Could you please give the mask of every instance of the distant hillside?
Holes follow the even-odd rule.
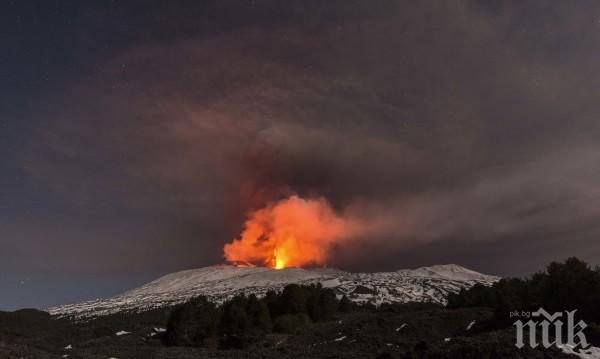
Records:
[[[392,272],[370,273],[350,273],[335,269],[321,268],[312,269],[288,268],[280,270],[262,267],[239,267],[227,265],[219,265],[173,273],[115,297],[53,307],[46,310],[53,315],[86,317],[111,314],[121,311],[154,309],[181,303],[200,295],[204,295],[214,302],[220,303],[238,294],[254,294],[261,296],[270,290],[279,290],[288,284],[313,284],[320,283],[325,287],[331,288],[340,296],[345,295],[352,301],[358,303],[371,303],[376,305],[390,303],[426,302],[444,304],[449,293],[457,293],[476,284],[490,285],[501,278],[482,274],[454,264],[449,264]]]

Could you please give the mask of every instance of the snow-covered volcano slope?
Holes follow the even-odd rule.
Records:
[[[46,309],[53,315],[85,317],[104,315],[122,311],[134,310],[138,311],[177,304],[196,296],[203,295],[216,302],[222,302],[238,294],[252,294],[263,295],[270,290],[279,290],[290,283],[305,284],[321,283],[323,286],[332,288],[339,295],[346,295],[355,302],[370,302],[374,304],[401,302],[432,302],[445,304],[447,293],[454,293],[478,283],[490,285],[500,278],[486,275],[453,264],[424,267],[413,270],[401,270],[394,272],[368,273],[350,273],[334,269],[320,268],[314,269],[288,268],[279,270],[261,267],[239,267],[227,265],[219,265],[168,274],[150,283],[111,298],[58,306]]]

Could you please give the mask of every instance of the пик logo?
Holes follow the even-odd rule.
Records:
[[[541,307],[536,311],[531,313],[531,317],[542,317],[543,320],[535,320],[531,319],[525,323],[518,319],[514,324],[517,330],[515,347],[520,348],[525,347],[524,338],[524,328],[528,327],[528,343],[531,348],[535,348],[538,346],[537,337],[537,330],[541,328],[542,347],[548,348],[553,345],[560,348],[566,345],[572,348],[579,347],[586,350],[590,345],[582,331],[588,326],[583,320],[579,320],[576,324],[574,317],[576,310],[570,311],[565,311],[566,315],[566,328],[564,328],[565,324],[561,319],[563,316],[563,312],[558,312],[551,315]],[[567,342],[562,342],[565,337]],[[555,339],[552,342],[551,337]],[[566,329],[566,333],[562,330]]]

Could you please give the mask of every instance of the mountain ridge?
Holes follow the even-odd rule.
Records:
[[[295,268],[275,269],[263,267],[239,266],[220,264],[211,266],[174,272],[160,277],[148,283],[113,297],[56,306],[45,309],[52,315],[78,317],[82,318],[106,315],[122,311],[141,311],[178,304],[186,301],[195,296],[205,295],[209,300],[220,303],[238,294],[263,296],[269,290],[281,290],[285,285],[292,284],[308,285],[319,283],[334,290],[338,296],[346,295],[350,300],[359,303],[371,303],[375,305],[386,303],[429,302],[445,304],[447,295],[478,284],[490,285],[501,278],[483,274],[455,264],[437,265],[412,269],[403,269],[392,272],[358,273],[348,272],[333,268]]]

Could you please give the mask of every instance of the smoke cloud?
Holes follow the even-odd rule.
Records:
[[[348,1],[281,12],[272,2],[258,2],[258,6],[235,12],[236,21],[226,22],[225,29],[217,33],[197,29],[165,41],[142,41],[117,53],[65,92],[67,100],[46,123],[24,159],[28,173],[70,203],[92,212],[117,208],[144,216],[148,212],[171,226],[183,217],[189,225],[168,240],[175,244],[170,260],[187,265],[204,265],[221,260],[221,247],[244,230],[240,239],[225,248],[229,260],[268,261],[279,235],[269,227],[280,220],[326,222],[326,231],[310,234],[333,242],[314,255],[317,265],[327,259],[334,265],[361,270],[390,269],[441,261],[454,261],[499,274],[537,268],[538,263],[517,253],[543,253],[534,260],[556,259],[569,252],[600,260],[600,249],[596,243],[600,171],[597,118],[600,113],[599,5],[591,2],[500,2],[501,7],[473,1],[446,2],[367,2],[354,8]],[[341,214],[370,223],[370,232],[356,234],[341,247],[338,241],[351,226]],[[279,209],[317,205],[318,216],[279,217]],[[258,254],[244,259],[237,249],[257,243]],[[157,262],[164,252],[147,249],[147,266]],[[499,244],[520,249],[495,258]],[[512,258],[521,263],[509,268],[504,264]],[[251,20],[256,13],[264,14],[260,21]],[[243,229],[245,214],[253,213]],[[299,198],[326,198],[307,202]],[[190,247],[198,250],[191,260]]]

